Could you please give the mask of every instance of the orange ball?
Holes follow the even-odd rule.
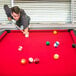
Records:
[[[57,34],[57,31],[53,31],[53,34]]]
[[[59,59],[59,54],[54,54],[54,56],[53,56],[55,60]]]
[[[26,64],[27,62],[27,60],[25,59],[21,59],[21,64]]]

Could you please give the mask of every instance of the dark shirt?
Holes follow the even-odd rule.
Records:
[[[30,17],[27,15],[26,14],[24,10],[22,9],[20,9],[20,17],[18,21],[16,21],[16,25],[18,25],[20,27],[22,24],[24,29],[28,27],[30,22]],[[9,17],[13,19],[13,17],[11,15],[11,8],[8,7],[8,5],[4,5],[4,9],[6,13],[7,17]]]

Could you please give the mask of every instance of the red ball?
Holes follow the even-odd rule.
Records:
[[[40,58],[35,58],[34,61],[35,64],[38,64],[40,60],[38,59]]]

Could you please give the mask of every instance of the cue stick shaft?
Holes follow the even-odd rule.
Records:
[[[22,29],[18,26],[16,25],[17,28],[23,33],[24,33]]]

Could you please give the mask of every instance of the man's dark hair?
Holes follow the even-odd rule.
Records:
[[[15,6],[11,8],[12,13],[15,12],[17,14],[21,13],[20,12],[20,8],[17,6]]]

